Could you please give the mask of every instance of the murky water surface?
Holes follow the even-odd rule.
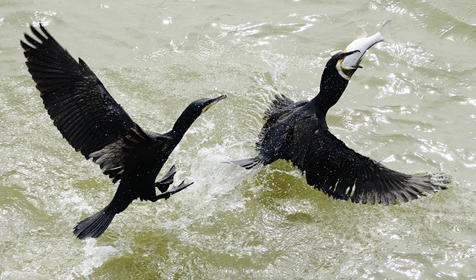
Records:
[[[356,279],[360,278],[455,279],[476,278],[475,120],[476,116],[476,3],[472,1],[258,1],[142,1],[78,2],[41,1],[1,2],[0,7],[0,197],[0,279]],[[115,219],[104,235],[96,240],[78,241],[71,231],[77,222],[103,208],[111,200],[116,188],[91,161],[87,161],[63,139],[48,117],[25,65],[19,42],[29,25],[43,22],[56,39],[75,57],[81,57],[92,68],[114,97],[143,128],[160,132],[168,131],[187,104],[196,99],[227,94],[228,98],[207,112],[194,124],[164,167],[175,164],[179,171],[176,179],[196,182],[191,187],[168,200],[154,203],[137,201]],[[363,205],[333,200],[308,186],[297,169],[281,160],[257,171],[246,171],[222,162],[255,155],[254,142],[263,123],[262,114],[275,94],[282,93],[296,99],[309,99],[317,94],[323,67],[331,52],[343,48],[355,38],[355,27],[360,25],[373,35],[388,18],[394,22],[390,32],[398,44],[379,44],[368,52],[340,101],[328,114],[330,130],[350,147],[394,169],[409,173],[445,172],[453,178],[449,189],[407,204],[388,207]]]

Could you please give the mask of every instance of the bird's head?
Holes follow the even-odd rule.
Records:
[[[199,99],[195,101],[190,104],[189,105],[186,110],[190,110],[190,112],[194,112],[194,114],[198,113],[197,117],[206,111],[211,107],[220,101],[226,98],[228,96],[224,95],[222,95],[216,98],[205,98]]]
[[[359,50],[353,50],[355,51],[345,52],[339,52],[333,53],[333,55],[326,65],[326,70],[328,67],[330,71],[337,71],[338,74],[343,78],[349,81],[351,77],[355,72],[359,67],[360,69],[359,63],[363,55]],[[342,65],[342,61],[349,56],[359,56],[358,62],[353,65],[352,65],[345,67]]]
[[[341,65],[341,61],[346,57],[360,51],[356,50],[357,51],[345,52],[339,52],[334,54],[329,60],[326,64],[321,79],[321,90],[331,89],[336,90],[340,86],[344,86],[344,90],[347,84],[350,79],[349,73],[353,74],[359,66],[356,66],[355,69],[343,69]]]
[[[196,100],[189,104],[187,108],[183,112],[179,118],[176,122],[173,130],[177,132],[184,133],[200,115],[206,111],[211,107],[220,101],[226,98],[226,95],[222,95],[215,98],[204,98]]]

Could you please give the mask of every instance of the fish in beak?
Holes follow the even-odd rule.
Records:
[[[358,50],[361,52],[356,52],[351,55],[347,56],[340,61],[340,67],[339,72],[341,76],[349,80],[355,71],[359,68],[361,68],[359,65],[366,51],[371,48],[375,44],[383,41],[384,42],[393,43],[394,41],[390,35],[389,30],[392,21],[388,20],[382,27],[380,31],[375,34],[371,36],[367,37],[367,34],[362,27],[357,27],[357,39],[352,42],[348,45],[344,51],[344,53]]]

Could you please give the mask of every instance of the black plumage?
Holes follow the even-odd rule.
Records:
[[[84,61],[79,58],[79,63],[40,25],[41,32],[33,27],[31,29],[37,40],[25,34],[25,38],[28,44],[21,41],[28,69],[39,91],[49,115],[65,139],[88,159],[92,158],[114,182],[121,181],[111,203],[94,215],[78,223],[73,232],[80,239],[99,236],[105,231],[115,215],[125,210],[134,199],[154,201],[167,198],[192,184],[183,183],[169,189],[176,171],[174,165],[163,178],[156,182],[156,178],[167,159],[194,121],[211,106],[226,97],[206,98],[194,101],[185,109],[175,123],[171,131],[162,134],[144,130],[136,124],[117,102],[112,97],[97,77]],[[159,188],[160,194],[156,194],[155,188]]]
[[[232,161],[236,164],[248,169],[261,167],[280,159],[289,160],[304,173],[308,184],[337,199],[350,200],[356,203],[368,203],[395,204],[399,201],[404,202],[415,199],[427,193],[435,192],[446,187],[434,183],[426,176],[421,177],[409,175],[389,169],[374,160],[360,154],[349,148],[329,131],[326,121],[326,115],[328,111],[339,99],[343,93],[351,76],[357,68],[358,64],[344,77],[339,73],[340,61],[355,52],[339,53],[332,56],[326,65],[322,75],[319,94],[313,100],[295,102],[283,95],[277,96],[265,113],[265,123],[258,138],[257,147],[259,154],[254,158]]]

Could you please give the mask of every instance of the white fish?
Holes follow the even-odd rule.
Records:
[[[349,52],[359,50],[359,51],[342,59],[340,63],[339,72],[344,78],[349,79],[355,71],[359,66],[365,52],[377,43],[384,41],[384,42],[393,43],[394,41],[389,33],[389,29],[391,25],[391,21],[389,19],[382,27],[379,32],[371,36],[367,37],[367,34],[362,27],[358,26],[357,29],[357,39],[350,43],[343,52]]]

